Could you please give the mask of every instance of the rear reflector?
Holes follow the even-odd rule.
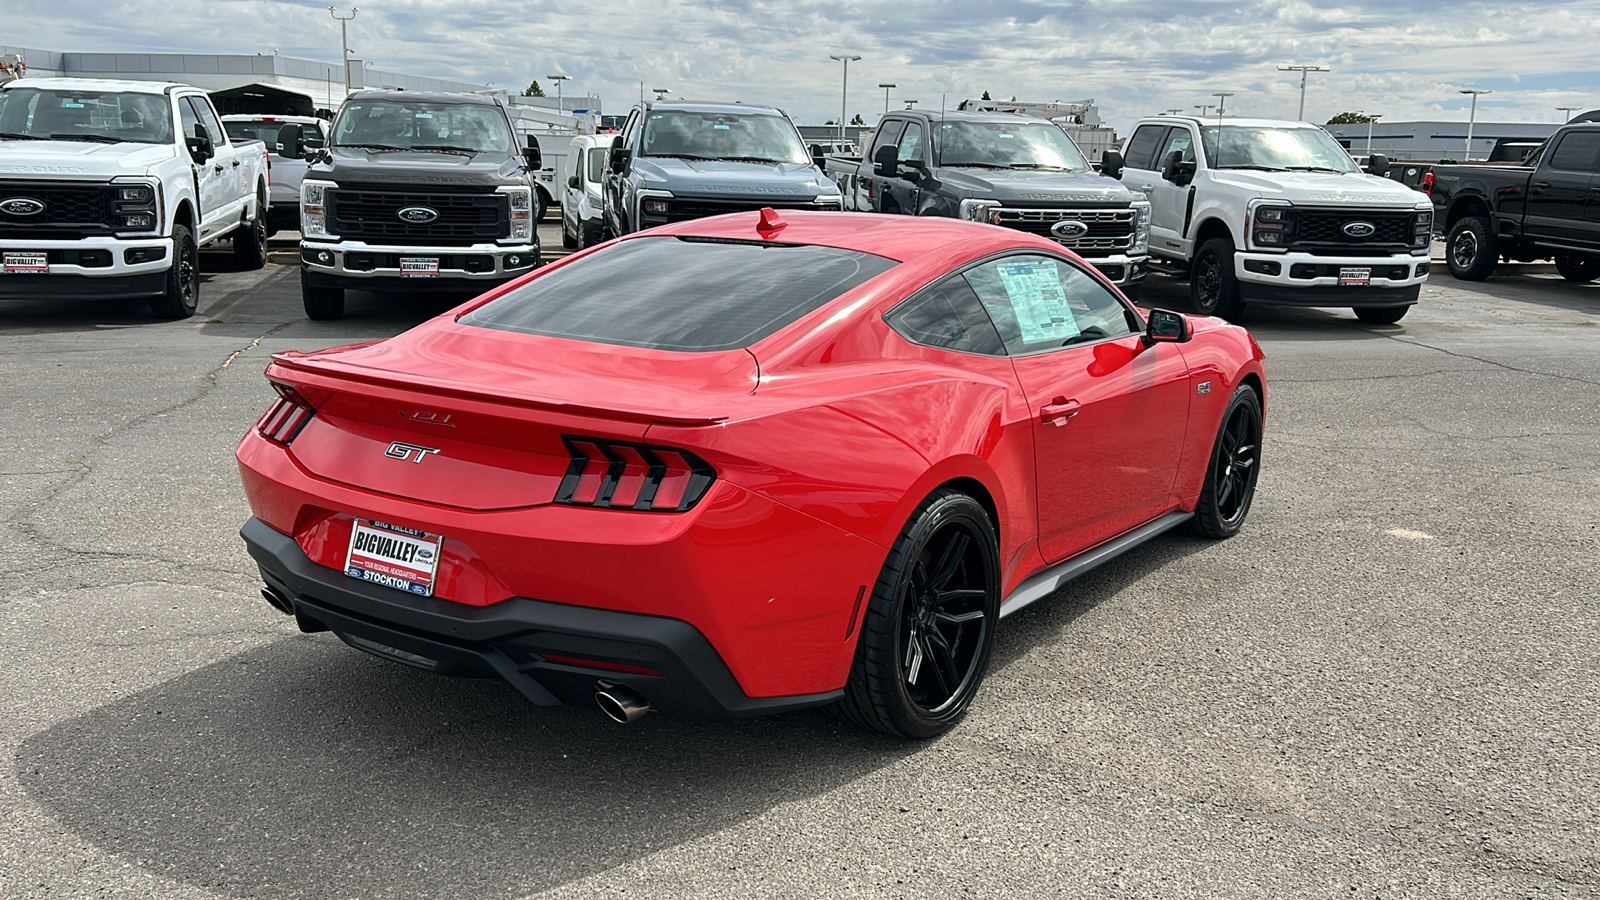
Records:
[[[310,420],[315,412],[311,404],[292,387],[273,382],[272,386],[279,393],[279,398],[257,423],[257,429],[264,437],[286,446],[290,444]]]
[[[562,435],[572,460],[558,489],[555,503],[603,508],[669,512],[681,512],[692,508],[705,494],[715,479],[715,472],[710,465],[685,450],[567,435]]]

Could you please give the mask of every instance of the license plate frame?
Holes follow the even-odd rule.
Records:
[[[0,270],[7,274],[48,274],[49,269],[48,256],[45,252],[4,252],[0,257]]]
[[[432,257],[400,257],[399,262],[401,277],[406,278],[439,278],[440,259]]]
[[[1339,271],[1338,282],[1340,286],[1366,287],[1370,286],[1372,267],[1340,267]]]
[[[437,571],[442,552],[443,536],[419,531],[369,519],[357,518],[353,523],[344,568],[346,576],[424,597],[431,596],[437,584]]]

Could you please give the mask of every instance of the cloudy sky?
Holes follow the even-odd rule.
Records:
[[[349,25],[352,51],[380,68],[521,87],[552,72],[568,74],[567,93],[598,93],[607,112],[621,113],[639,97],[640,83],[686,97],[770,102],[787,108],[798,121],[819,123],[840,113],[841,66],[829,54],[860,55],[850,67],[849,112],[871,120],[884,109],[883,82],[895,82],[894,106],[907,97],[927,106],[982,94],[1031,100],[1096,99],[1106,120],[1123,131],[1140,115],[1209,102],[1213,92],[1228,91],[1227,109],[1246,115],[1294,118],[1299,100],[1299,75],[1276,71],[1282,63],[1325,65],[1333,71],[1310,75],[1305,117],[1319,122],[1342,110],[1381,112],[1387,120],[1467,118],[1466,86],[1494,91],[1480,100],[1478,121],[1557,122],[1560,107],[1600,108],[1600,0],[1506,2],[1363,0],[1324,5],[1293,0],[895,0],[702,0],[357,0],[361,11]],[[6,25],[0,43],[66,51],[271,53],[322,60],[339,58],[339,29],[320,0],[2,0]]]

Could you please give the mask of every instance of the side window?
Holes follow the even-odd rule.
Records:
[[[920,124],[915,122],[909,122],[899,145],[898,160],[902,162],[909,160],[918,160],[922,158],[921,152],[923,139],[923,130]]]
[[[184,98],[183,102],[192,106],[195,113],[206,129],[207,134],[216,145],[220,146],[229,143],[227,135],[206,98],[189,95]]]
[[[1006,351],[1004,343],[979,298],[964,278],[957,275],[921,292],[889,312],[884,319],[891,328],[911,342],[936,348],[992,356],[1004,356]]]
[[[1195,162],[1195,154],[1192,134],[1187,128],[1179,127],[1174,127],[1170,131],[1154,158],[1154,163],[1153,167],[1159,169],[1170,152],[1176,151],[1181,154],[1181,160],[1185,162]]]
[[[904,131],[905,125],[904,120],[891,120],[881,127],[876,135],[867,157],[869,159],[875,158],[876,153],[881,147],[897,145]]]
[[[1123,154],[1127,168],[1150,170],[1156,168],[1156,158],[1154,152],[1167,126],[1152,124],[1138,127],[1127,142]]]
[[[182,137],[186,139],[196,136],[196,128],[200,123],[200,119],[186,96],[177,101],[182,132]]]
[[[1002,258],[968,270],[964,276],[979,297],[1011,356],[1048,351],[1070,345],[1119,338],[1134,334],[1139,327],[1136,316],[1107,288],[1091,275],[1063,261],[1038,256],[1021,255]]]
[[[1600,132],[1573,132],[1566,135],[1555,149],[1550,158],[1549,167],[1557,170],[1577,172],[1597,172],[1597,156],[1600,156]]]

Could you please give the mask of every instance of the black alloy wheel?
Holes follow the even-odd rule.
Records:
[[[864,616],[850,677],[836,711],[848,721],[897,737],[928,738],[949,729],[962,717],[981,684],[992,645],[1000,604],[997,536],[985,508],[969,495],[943,488],[924,500],[900,534],[881,573]]]
[[[1459,280],[1482,281],[1490,276],[1498,264],[1499,253],[1498,242],[1491,232],[1489,219],[1482,216],[1469,216],[1459,220],[1451,228],[1447,239],[1446,258],[1448,268],[1452,275]]]
[[[1201,244],[1196,254],[1191,274],[1191,302],[1195,311],[1203,315],[1216,316],[1232,320],[1242,315],[1244,305],[1241,301],[1239,284],[1234,269],[1234,248],[1228,238],[1214,238]]]
[[[199,281],[199,262],[198,247],[188,227],[180,223],[173,226],[174,261],[166,274],[164,294],[150,298],[149,304],[152,312],[157,317],[171,319],[183,319],[194,315],[198,305]]]
[[[265,219],[265,200],[259,200],[257,216],[252,220],[243,224],[234,232],[232,240],[235,265],[241,270],[258,270],[266,266],[268,232]]]
[[[1563,252],[1554,255],[1554,264],[1561,277],[1570,282],[1582,284],[1591,282],[1600,277],[1600,256],[1585,256],[1580,254]]]
[[[1261,454],[1262,412],[1259,397],[1249,385],[1241,384],[1231,398],[1218,433],[1195,516],[1191,521],[1191,529],[1200,535],[1213,538],[1227,538],[1237,533],[1249,512],[1258,478]]]

